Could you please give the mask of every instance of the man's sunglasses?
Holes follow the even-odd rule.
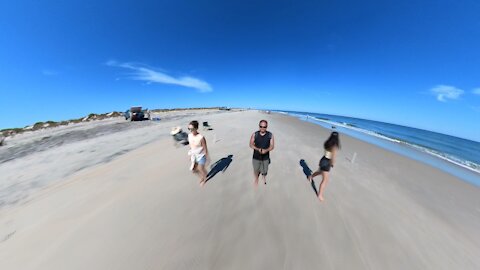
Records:
[[[260,128],[267,128],[267,126],[263,126],[259,125]]]

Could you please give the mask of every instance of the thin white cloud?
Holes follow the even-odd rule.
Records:
[[[476,95],[480,95],[480,88],[475,88],[477,89],[473,89],[472,93]]]
[[[445,102],[449,99],[451,100],[455,100],[459,98],[463,93],[464,95],[464,90],[457,88],[453,86],[445,85],[438,85],[430,90],[430,92],[436,96],[438,101]]]
[[[110,61],[106,62],[106,65],[114,67],[119,67],[131,70],[133,71],[131,79],[145,81],[148,83],[157,83],[178,85],[182,86],[196,89],[202,92],[210,92],[214,89],[206,82],[200,79],[188,76],[185,76],[176,78],[169,75],[162,71],[155,70],[151,68],[144,65],[133,63],[120,63],[111,59]]]

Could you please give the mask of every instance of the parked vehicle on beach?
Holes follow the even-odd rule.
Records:
[[[151,115],[150,110],[146,109],[144,110],[143,111],[141,106],[135,106],[137,107],[132,107],[124,113],[125,120],[136,121],[151,120]]]

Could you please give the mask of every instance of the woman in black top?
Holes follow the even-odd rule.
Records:
[[[318,197],[321,202],[325,199],[323,195],[324,191],[329,179],[329,174],[330,168],[334,166],[337,150],[340,149],[340,141],[338,132],[332,132],[330,136],[324,144],[325,154],[321,159],[319,163],[319,169],[307,178],[312,182],[314,177],[321,174],[322,176],[322,180],[319,187]]]

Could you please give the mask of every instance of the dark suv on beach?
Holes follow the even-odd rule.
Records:
[[[150,120],[150,113],[148,109],[142,110],[142,107],[131,107],[130,109],[124,112],[124,114],[125,120],[131,119],[129,120],[134,121]]]

